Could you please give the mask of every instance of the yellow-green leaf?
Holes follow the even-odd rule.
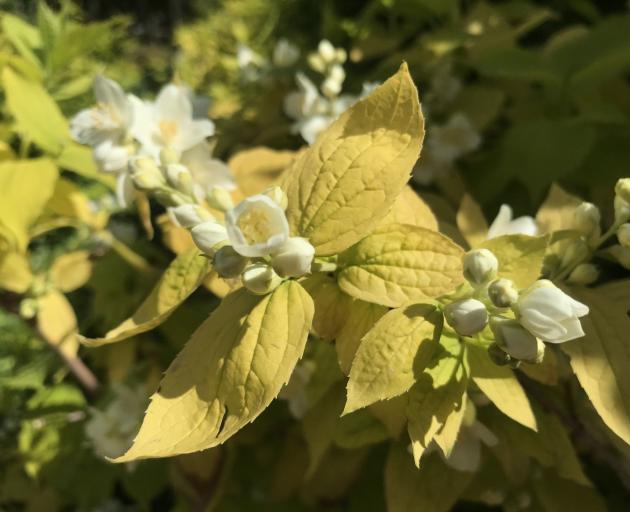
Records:
[[[71,171],[76,174],[101,182],[112,190],[115,190],[116,182],[116,178],[110,174],[104,173],[99,171],[95,163],[92,151],[89,147],[79,144],[73,141],[69,141],[64,146],[61,152],[56,158],[57,165],[63,169]]]
[[[438,230],[438,221],[430,208],[410,186],[405,186],[400,194],[397,196],[391,209],[379,225],[384,226],[391,224],[408,224],[436,231]]]
[[[88,346],[99,346],[120,341],[140,333],[145,332],[159,325],[200,286],[210,269],[210,261],[196,248],[185,252],[175,258],[153,289],[150,294],[134,314],[101,338],[81,338],[81,342]]]
[[[532,482],[534,493],[538,500],[542,505],[544,512],[572,511],[573,512],[606,512],[608,509],[604,501],[595,488],[588,486],[578,484],[572,481],[561,478],[551,470],[543,470],[542,475],[538,478],[533,479]]]
[[[16,293],[23,294],[28,290],[32,282],[33,278],[28,260],[24,254],[16,252],[7,252],[0,255],[0,289],[4,289]]]
[[[450,511],[466,488],[474,473],[457,471],[451,468],[435,453],[427,456],[421,469],[414,467],[410,454],[400,445],[395,445],[390,449],[385,468],[385,488],[387,512],[446,512]]]
[[[570,194],[565,191],[558,185],[554,183],[551,187],[547,197],[539,209],[536,215],[536,220],[541,233],[550,233],[556,231],[572,229],[574,225],[573,221],[575,209],[582,201],[577,197]]]
[[[416,465],[420,467],[420,458],[436,434],[443,428],[451,414],[457,414],[462,406],[468,381],[468,372],[465,366],[464,347],[456,337],[444,336],[440,339],[442,350],[437,356],[431,366],[427,368],[423,374],[418,376],[416,382],[409,391],[409,400],[407,411],[409,421],[408,426],[408,431],[412,444],[413,454]]]
[[[58,155],[66,144],[70,141],[70,136],[67,122],[57,105],[41,84],[25,79],[8,67],[4,67],[2,74],[2,79],[7,101],[7,107],[16,122],[19,133],[28,141],[32,141],[45,151],[53,155]]]
[[[302,356],[313,315],[313,303],[309,296],[296,281],[286,281],[272,293],[263,297],[255,296],[244,290],[239,290],[227,296],[219,306],[197,330],[166,372],[159,389],[153,396],[139,433],[128,452],[115,461],[121,462],[144,458],[169,456],[198,451],[219,445],[257,417],[278,394],[283,385],[287,382],[298,360]]]
[[[472,379],[486,396],[493,402],[498,409],[518,423],[533,430],[537,430],[536,420],[527,395],[511,369],[496,365],[488,355],[487,349],[470,343],[467,348],[468,361]]]
[[[630,319],[627,314],[627,308],[618,302],[611,300],[603,293],[597,290],[572,289],[569,293],[578,300],[588,305],[590,309],[589,315],[580,319],[586,336],[562,344],[561,348],[569,355],[572,368],[593,405],[606,425],[629,445],[630,442],[630,345],[627,340],[630,329]]]
[[[0,189],[2,193],[2,199],[0,203],[0,223],[12,233],[17,245],[16,249],[24,252],[29,240],[28,229],[41,214],[45,205],[53,194],[55,183],[58,178],[58,171],[54,164],[48,159],[36,159],[32,160],[8,161],[0,163]]]
[[[521,289],[529,286],[540,277],[546,250],[550,239],[546,236],[535,237],[517,234],[515,235],[504,235],[484,242],[481,247],[488,249],[494,253],[499,262],[499,277],[510,279]]]
[[[52,291],[38,299],[37,323],[38,329],[47,342],[55,346],[68,357],[75,358],[79,347],[77,321],[74,310],[64,295],[56,291]]]
[[[393,224],[378,229],[340,256],[339,263],[341,270],[338,275],[339,286],[347,293],[356,298],[390,307],[398,307],[413,301],[418,302],[448,293],[463,281],[462,268],[462,261],[463,250],[448,238],[437,232],[414,226],[398,224]]]
[[[227,164],[233,173],[240,193],[245,196],[253,195],[261,192],[275,183],[287,167],[291,165],[297,157],[297,153],[293,151],[280,151],[262,146],[258,146],[241,151],[231,157]]]
[[[76,251],[59,256],[54,262],[50,270],[50,278],[54,287],[65,293],[73,291],[84,285],[89,280],[92,270],[92,265],[90,261],[90,255],[88,251]]]
[[[301,283],[304,288],[311,296],[315,305],[315,312],[312,329],[313,333],[318,337],[324,340],[329,341],[335,339],[347,320],[349,306],[353,299],[345,294],[339,287],[334,278],[322,273],[316,273],[304,279]]]
[[[462,199],[459,209],[456,216],[457,227],[468,243],[473,248],[480,246],[486,240],[488,232],[488,226],[480,206],[472,197],[466,194]]]
[[[352,364],[347,388],[348,394],[344,412],[346,414],[381,400],[392,398],[406,392],[414,383],[433,355],[440,335],[443,323],[443,316],[433,305],[417,304],[393,310],[383,316],[362,340]]]
[[[343,251],[368,234],[387,214],[410,176],[411,170],[419,155],[424,135],[424,125],[417,92],[406,65],[404,63],[398,72],[367,97],[359,101],[340,116],[295,163],[284,175],[283,186],[289,198],[287,214],[292,233],[309,239],[314,246],[318,255],[332,255]]]

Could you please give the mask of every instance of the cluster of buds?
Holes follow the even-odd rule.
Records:
[[[287,201],[286,194],[278,187],[273,187],[260,194],[249,197],[234,206],[228,191],[215,187],[208,196],[210,206],[224,213],[224,222],[219,221],[198,205],[184,204],[172,208],[168,211],[178,224],[189,229],[196,246],[213,260],[213,267],[219,276],[226,279],[240,278],[246,288],[256,294],[266,294],[273,290],[286,278],[300,277],[310,272],[314,256],[314,248],[305,238],[289,236],[289,227],[285,212]]]
[[[336,97],[341,92],[345,76],[343,65],[347,59],[347,52],[342,48],[335,48],[330,41],[325,39],[319,42],[317,51],[308,55],[308,62],[311,68],[325,77],[321,87],[322,93],[329,98]]]
[[[611,249],[611,253],[624,268],[630,270],[630,178],[623,178],[617,181],[615,189],[615,197],[614,201],[615,219],[616,234],[619,245],[614,245]]]
[[[510,279],[498,278],[499,263],[495,255],[487,249],[478,249],[467,252],[463,260],[464,274],[472,289],[469,297],[460,299],[444,307],[446,322],[461,336],[472,336],[481,332],[489,326],[496,342],[489,351],[494,360],[503,364],[522,361],[535,363],[541,361],[544,354],[545,343],[561,343],[584,335],[579,318],[588,314],[588,307],[567,295],[550,281],[542,279],[522,291]]]

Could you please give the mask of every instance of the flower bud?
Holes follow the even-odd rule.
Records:
[[[609,248],[610,253],[625,269],[630,270],[630,248],[627,248],[620,245],[616,245]]]
[[[600,223],[601,221],[601,215],[599,209],[592,203],[584,202],[575,208],[573,223],[575,229],[590,237],[597,238],[601,233]]]
[[[625,202],[630,204],[630,178],[622,178],[617,181],[615,188],[615,192],[617,197],[621,198]]]
[[[141,190],[151,191],[156,189],[163,188],[166,184],[163,176],[156,162],[151,157],[136,157],[130,162],[130,166],[132,173],[132,179],[136,187]]]
[[[492,252],[486,249],[472,250],[465,254],[463,259],[464,277],[474,286],[480,286],[487,283],[496,277],[498,269],[498,260]]]
[[[194,242],[200,250],[209,256],[213,256],[215,253],[219,245],[227,240],[227,232],[224,226],[213,220],[208,220],[194,226],[191,230],[191,234]]]
[[[217,250],[214,256],[213,263],[213,268],[221,278],[234,278],[239,276],[243,271],[249,261],[249,259],[237,253],[232,246],[226,245]]]
[[[518,292],[513,281],[504,278],[500,278],[491,283],[488,289],[488,295],[494,305],[500,308],[506,308],[511,306],[518,298]]]
[[[203,208],[195,204],[184,204],[179,206],[169,208],[168,212],[172,220],[181,227],[189,229],[205,221],[213,219],[212,215]]]
[[[234,206],[231,196],[229,191],[223,187],[214,186],[209,190],[207,195],[208,203],[211,207],[224,212],[233,208]]]
[[[336,96],[341,92],[342,88],[342,82],[336,80],[331,77],[325,79],[321,86],[322,91],[325,96],[329,98],[332,98]]]
[[[34,318],[37,314],[39,308],[39,304],[36,298],[25,298],[20,302],[19,307],[19,313],[22,318],[26,319],[30,319]]]
[[[345,49],[343,48],[337,48],[335,52],[335,61],[340,64],[344,64],[347,59],[347,53]]]
[[[315,250],[314,248],[306,238],[296,237],[289,237],[286,241],[272,256],[272,265],[274,269],[280,276],[287,277],[298,277],[310,272]]]
[[[463,336],[471,336],[479,332],[484,329],[488,321],[488,313],[484,304],[476,299],[464,299],[445,306],[444,310],[446,319],[450,326],[459,334]]]
[[[328,64],[334,61],[336,57],[336,51],[334,47],[330,41],[324,39],[319,42],[318,48],[318,53],[326,64]]]
[[[591,284],[596,281],[599,276],[599,271],[597,267],[593,264],[589,263],[582,263],[577,266],[571,273],[568,278],[568,282],[572,284],[581,285],[586,286]]]
[[[160,151],[160,161],[161,165],[166,166],[170,164],[174,164],[179,162],[181,157],[180,153],[171,148],[165,148]]]
[[[285,39],[280,39],[277,43],[274,49],[272,59],[274,65],[280,67],[289,67],[295,63],[299,57],[300,53],[299,48]]]
[[[529,332],[516,321],[508,319],[496,318],[491,323],[491,328],[495,336],[497,345],[507,353],[511,359],[533,363],[540,363],[544,355],[544,343]]]
[[[626,248],[630,248],[630,223],[624,223],[618,228],[617,233],[617,237],[621,245]]]
[[[264,263],[255,263],[255,264],[248,266],[241,275],[241,279],[243,284],[248,290],[257,295],[264,295],[271,292],[282,283],[282,278],[268,265]]]
[[[315,71],[321,73],[325,72],[326,64],[323,59],[319,53],[312,53],[308,55],[307,60],[310,67]]]
[[[279,186],[275,186],[267,189],[262,193],[270,198],[284,210],[286,210],[288,203],[288,199],[286,194]]]
[[[626,222],[630,220],[630,202],[625,201],[620,196],[616,196],[614,200],[615,222],[619,224]]]
[[[191,173],[186,166],[176,163],[171,163],[166,166],[166,176],[170,185],[182,192],[188,194],[192,194],[193,181]]]

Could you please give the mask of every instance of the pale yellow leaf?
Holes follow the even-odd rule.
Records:
[[[436,218],[430,208],[410,186],[405,186],[402,191],[396,198],[390,211],[380,223],[379,226],[385,226],[391,224],[407,224],[425,228],[434,231],[438,231],[438,223]]]
[[[466,194],[462,199],[459,209],[456,216],[457,227],[468,243],[473,248],[480,246],[487,238],[488,230],[488,226],[480,206],[470,195]]]
[[[15,252],[0,253],[0,289],[4,289],[16,293],[23,294],[28,290],[32,282],[33,278],[31,271],[29,262],[25,255]]]
[[[81,176],[95,180],[105,185],[112,190],[115,190],[116,184],[116,178],[110,173],[100,172],[94,160],[93,152],[91,148],[80,144],[74,141],[67,141],[63,147],[60,154],[55,157],[56,164],[61,168],[72,172]]]
[[[313,315],[313,302],[302,287],[295,281],[286,281],[269,295],[256,297],[243,289],[230,294],[196,331],[166,372],[159,389],[153,396],[139,433],[128,452],[115,461],[120,462],[153,457],[164,457],[203,450],[221,444],[260,414],[278,394],[283,385],[287,382],[298,360],[302,356]]]
[[[344,293],[339,287],[334,278],[322,273],[316,273],[302,280],[301,283],[304,288],[311,296],[315,305],[315,313],[313,321],[312,332],[318,337],[326,341],[331,341],[336,338],[338,334],[347,322],[349,307],[353,299]]]
[[[582,203],[581,199],[566,192],[558,185],[554,183],[551,187],[547,197],[539,209],[536,215],[536,221],[539,227],[541,233],[549,233],[562,230],[572,229],[575,209],[578,205]]]
[[[472,379],[480,389],[494,404],[497,408],[513,420],[530,429],[537,430],[536,420],[526,393],[510,368],[496,365],[488,355],[487,348],[468,343],[467,352],[469,365]]]
[[[58,347],[64,354],[70,358],[75,358],[79,347],[77,321],[74,310],[64,295],[56,291],[52,291],[38,299],[37,324],[38,329],[47,342]]]
[[[87,251],[76,251],[62,255],[55,260],[50,270],[50,278],[54,287],[65,293],[76,290],[85,284],[90,278],[92,271],[92,264],[90,261],[90,253]]]
[[[362,340],[353,361],[347,386],[348,394],[344,412],[346,414],[381,400],[392,398],[406,392],[414,383],[435,352],[443,323],[443,316],[433,305],[417,304],[393,310],[383,316]]]
[[[56,183],[53,194],[46,206],[47,210],[54,215],[78,220],[97,230],[105,228],[108,218],[108,213],[104,210],[95,211],[88,197],[83,193],[79,187],[69,180],[64,178],[59,178]]]
[[[513,235],[504,235],[484,242],[481,246],[493,252],[499,261],[498,276],[504,278],[511,279],[520,290],[529,286],[540,277],[545,256],[549,241],[548,236],[533,237],[519,234]]]
[[[239,192],[245,197],[259,193],[274,184],[285,170],[293,163],[299,153],[292,151],[281,151],[261,146],[238,152],[230,158],[227,164],[234,174]]]
[[[340,256],[339,263],[341,270],[338,274],[339,285],[347,293],[356,298],[390,307],[399,307],[406,303],[414,301],[418,302],[443,295],[453,290],[463,281],[462,266],[463,250],[448,238],[437,232],[409,225],[394,224],[379,228]]]
[[[287,214],[292,233],[309,239],[314,246],[318,255],[334,255],[346,249],[367,235],[385,217],[410,176],[411,170],[419,155],[424,135],[424,125],[417,92],[406,65],[404,63],[398,72],[367,97],[357,102],[317,138],[316,142],[306,151],[284,175],[283,186],[289,198]]]
[[[58,178],[58,171],[54,164],[48,159],[36,159],[32,160],[8,161],[0,163],[0,189],[2,193],[2,199],[0,203],[0,219],[4,228],[10,231],[15,238],[17,245],[16,249],[24,252],[29,240],[28,229],[41,214],[45,205],[53,194],[55,183]]]
[[[210,269],[210,261],[196,248],[183,253],[175,258],[155,286],[150,294],[134,314],[115,328],[111,330],[102,338],[81,338],[81,342],[88,346],[98,346],[117,342],[151,329],[162,323],[166,318],[198,288],[207,275]]]
[[[544,512],[557,512],[561,511],[582,512],[606,512],[608,509],[605,502],[595,488],[589,486],[581,485],[572,481],[561,478],[551,470],[544,470],[540,476],[532,480],[532,484],[535,496],[542,505]]]
[[[545,352],[544,357],[542,362],[537,364],[522,362],[518,369],[520,371],[524,373],[530,378],[546,385],[555,386],[558,382],[560,378],[560,370],[557,356],[551,347],[547,346]]]
[[[345,323],[337,335],[335,343],[335,347],[340,367],[344,374],[349,375],[352,363],[362,339],[365,335],[388,310],[386,307],[355,299],[349,304]]]
[[[562,344],[561,348],[569,355],[572,368],[593,405],[606,425],[629,445],[630,443],[630,344],[627,337],[630,332],[630,319],[627,314],[627,309],[598,290],[579,289],[570,289],[569,294],[590,307],[589,315],[580,319],[586,336]]]
[[[407,424],[407,416],[406,412],[407,408],[408,398],[407,393],[387,400],[376,402],[368,407],[369,412],[379,420],[386,428],[391,438],[396,439],[400,437]]]

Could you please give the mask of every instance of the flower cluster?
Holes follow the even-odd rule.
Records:
[[[459,299],[445,306],[445,317],[450,326],[461,336],[472,336],[482,331],[489,325],[496,342],[490,353],[496,361],[504,364],[513,361],[540,362],[544,354],[544,343],[562,343],[585,335],[579,319],[588,314],[590,308],[572,298],[548,280],[540,279],[524,290],[519,290],[511,280],[498,277],[499,263],[495,255],[487,249],[477,249],[468,252],[463,259],[464,274],[472,289],[469,297]]]
[[[193,96],[189,89],[181,85],[169,84],[162,88],[154,101],[146,101],[123,91],[118,83],[99,75],[94,81],[94,89],[97,105],[81,111],[71,120],[71,133],[76,141],[92,146],[94,158],[101,171],[115,174],[117,178],[117,195],[121,205],[126,206],[134,199],[133,173],[141,167],[148,167],[147,160],[152,159],[154,168],[160,163],[165,172],[163,180],[179,181],[188,179],[189,174],[193,193],[200,201],[210,187],[234,188],[231,172],[224,163],[212,157],[206,138],[214,134],[214,124],[206,118],[207,104]],[[140,188],[156,188],[158,176],[154,173],[136,179],[136,186],[141,183]]]

